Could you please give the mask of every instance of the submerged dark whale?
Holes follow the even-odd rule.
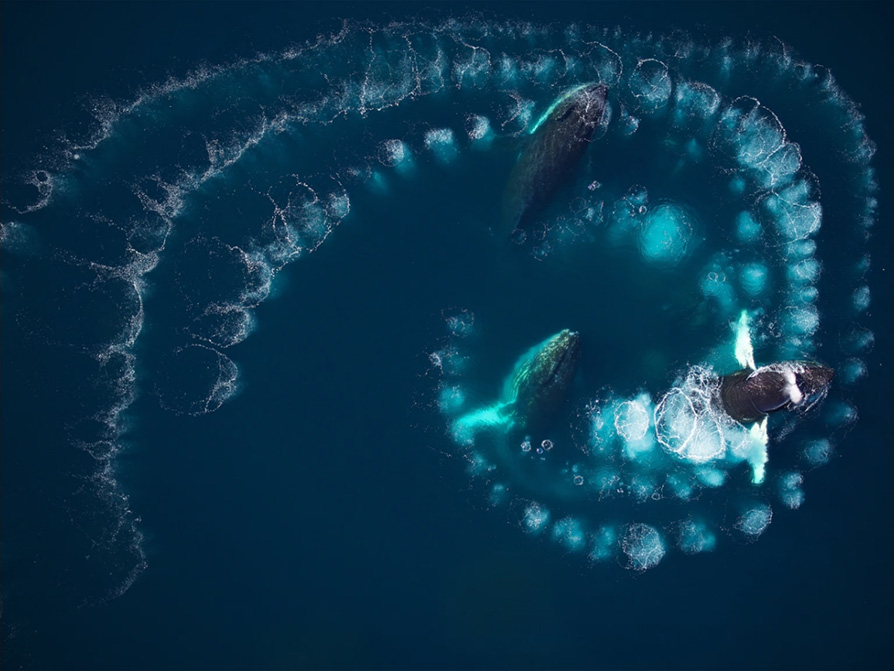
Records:
[[[569,389],[578,367],[581,351],[580,335],[576,332],[564,329],[533,348],[520,358],[508,380],[504,396],[515,427],[526,433],[547,431],[554,422],[567,398]]]
[[[808,409],[824,397],[834,376],[834,370],[819,363],[807,361],[791,361],[772,364],[755,369],[747,368],[721,377],[720,396],[721,402],[728,416],[742,423],[759,422],[771,413],[786,409]]]
[[[533,218],[549,201],[577,166],[594,134],[603,121],[606,109],[607,87],[601,84],[588,83],[571,89],[560,96],[531,130],[527,144],[521,152],[511,173],[504,196],[502,229],[507,237],[517,230],[529,227]]]

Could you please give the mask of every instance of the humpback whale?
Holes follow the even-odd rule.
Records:
[[[729,416],[741,423],[759,422],[771,413],[785,409],[808,409],[824,397],[834,376],[833,369],[812,361],[790,361],[776,363],[756,368],[746,368],[721,377],[720,397],[723,408]]]
[[[517,229],[527,228],[538,211],[545,206],[579,163],[597,128],[602,124],[606,109],[607,87],[601,84],[589,83],[572,88],[561,95],[530,130],[528,143],[520,153],[509,178],[503,201],[503,229],[508,237]]]
[[[519,358],[504,383],[501,396],[496,403],[473,411],[457,419],[453,425],[453,434],[462,441],[469,441],[479,429],[488,427],[497,428],[507,434],[511,431],[518,431],[529,437],[533,434],[545,432],[551,428],[567,398],[569,389],[578,367],[581,351],[580,335],[576,332],[564,329],[531,348]]]
[[[567,398],[568,390],[577,370],[581,351],[580,338],[577,332],[564,329],[531,349],[518,360],[512,374],[507,381],[506,396],[512,414],[514,424],[526,433],[548,430],[555,420],[559,410]]]

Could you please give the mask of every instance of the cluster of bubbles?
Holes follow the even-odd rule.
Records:
[[[871,302],[864,278],[869,260],[862,250],[877,209],[871,147],[858,112],[827,72],[753,46],[739,57],[767,78],[757,88],[783,101],[786,89],[814,96],[832,133],[839,180],[852,194],[831,206],[849,222],[853,253],[837,272],[848,278],[849,289],[828,288],[829,302],[819,306],[824,267],[841,259],[839,254],[822,255],[823,206],[818,178],[803,162],[800,145],[790,140],[779,117],[755,97],[724,94],[732,81],[750,80],[738,70],[737,56],[699,61],[697,50],[679,49],[672,58],[655,43],[619,50],[623,67],[618,73],[610,125],[598,145],[599,161],[618,166],[612,147],[645,132],[672,171],[681,188],[652,200],[647,178],[628,170],[613,183],[595,181],[585,165],[569,213],[549,214],[533,244],[537,258],[596,239],[601,245],[635,249],[638,261],[653,272],[695,276],[711,315],[707,327],[719,332],[744,310],[756,319],[752,335],[763,359],[784,361],[824,356],[838,371],[845,388],[867,374],[862,358],[872,348],[872,333],[857,322]],[[713,550],[720,534],[751,542],[763,534],[772,520],[774,505],[796,510],[804,502],[804,473],[831,460],[840,435],[856,418],[856,409],[840,397],[825,403],[820,420],[792,430],[799,417],[780,419],[777,435],[788,440],[789,457],[777,464],[764,427],[742,425],[725,414],[719,401],[719,375],[736,370],[732,333],[710,351],[692,354],[700,363],[683,370],[670,389],[656,396],[641,388],[628,395],[604,389],[572,416],[571,431],[559,427],[548,440],[552,450],[532,450],[528,439],[517,450],[504,426],[495,422],[490,436],[454,431],[468,418],[485,426],[488,399],[475,395],[468,368],[474,347],[469,343],[472,314],[461,312],[447,317],[448,334],[437,350],[438,406],[452,430],[457,452],[468,459],[470,475],[490,490],[490,504],[506,508],[527,534],[550,538],[567,551],[584,553],[592,561],[615,559],[633,571],[652,568],[673,548],[688,554]],[[702,204],[679,200],[705,171],[723,188]],[[847,333],[836,352],[836,338],[823,335]],[[626,58],[626,54],[653,53],[654,58]],[[623,382],[602,379],[601,383],[623,387]],[[713,83],[694,80],[695,71]]]
[[[8,213],[2,223],[3,254],[29,260],[4,273],[4,289],[27,286],[27,280],[6,282],[7,272],[53,279],[41,304],[26,304],[15,318],[27,333],[86,361],[102,404],[85,410],[71,440],[96,460],[97,488],[110,516],[109,554],[128,553],[126,576],[113,578],[112,593],[122,593],[146,565],[141,532],[116,475],[116,460],[127,441],[127,418],[139,385],[175,414],[199,415],[217,410],[239,390],[239,367],[226,352],[256,330],[255,308],[271,297],[279,270],[319,248],[351,210],[351,192],[357,187],[387,194],[391,181],[412,174],[421,161],[448,165],[462,150],[487,150],[498,135],[523,135],[555,93],[580,82],[601,81],[613,92],[611,134],[633,138],[651,122],[665,128],[683,169],[711,160],[727,171],[730,198],[743,206],[727,221],[741,249],[712,256],[701,271],[703,292],[724,316],[774,300],[779,309],[762,311],[762,330],[776,335],[774,358],[812,354],[819,325],[816,287],[823,269],[815,240],[822,214],[816,181],[802,166],[799,146],[789,140],[778,118],[753,97],[730,97],[751,81],[767,81],[777,90],[792,86],[822,125],[835,130],[834,145],[852,196],[850,218],[865,233],[874,220],[872,149],[857,109],[825,70],[797,62],[782,48],[697,43],[683,36],[655,37],[577,24],[562,28],[475,19],[387,25],[346,24],[340,32],[276,53],[262,53],[141,87],[129,101],[93,100],[94,124],[85,136],[68,138],[35,169],[20,172],[18,188],[3,176]],[[602,188],[589,178],[592,188],[535,244],[541,251],[583,229],[638,248],[644,262],[676,272],[694,253],[705,214],[663,193],[651,204],[647,188],[632,184]],[[665,530],[641,526],[584,529],[572,518],[559,518],[550,532],[571,549],[585,538],[597,558],[620,545],[634,569],[660,561]],[[463,359],[453,344],[431,358],[445,375],[439,401],[449,415],[466,406]],[[618,404],[618,435],[628,456],[642,451],[649,403],[635,397]],[[872,333],[856,323],[846,341],[850,356],[846,376],[854,381],[866,373],[862,358],[872,345]],[[854,320],[870,305],[866,261],[849,271],[857,284],[850,297]],[[680,526],[681,547],[710,547],[698,521]],[[834,449],[818,437],[804,447],[810,465],[820,464]],[[621,490],[617,475],[607,473],[577,489]],[[538,504],[525,517],[536,530],[550,525],[545,506]],[[512,483],[495,484],[492,496],[506,499]],[[152,302],[165,305],[165,319],[153,321]],[[653,485],[624,483],[623,487],[654,492]],[[460,317],[450,333],[461,336],[465,323]],[[149,336],[153,347],[136,347]],[[395,123],[407,130],[395,138]],[[767,247],[779,253],[768,262]]]
[[[487,487],[490,506],[508,509],[522,530],[534,536],[550,538],[568,552],[585,554],[591,562],[615,561],[636,572],[655,567],[672,547],[687,554],[711,551],[722,533],[748,542],[759,537],[770,523],[773,503],[795,510],[803,501],[803,473],[797,470],[772,470],[765,484],[766,436],[729,418],[720,406],[718,373],[707,365],[689,367],[671,388],[656,398],[642,389],[631,396],[620,396],[609,390],[585,401],[582,410],[572,415],[572,431],[556,428],[553,437],[535,441],[525,436],[516,447],[512,441],[517,435],[495,417],[489,431],[451,433],[457,452],[465,458],[470,476]],[[437,407],[453,428],[469,419],[487,426],[489,410],[464,383],[469,380],[474,343],[479,339],[474,313],[457,309],[446,314],[448,335],[429,358],[438,380]],[[802,467],[811,468],[828,461],[832,443],[827,439],[805,441],[799,460]]]

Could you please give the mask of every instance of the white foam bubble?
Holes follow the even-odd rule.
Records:
[[[426,146],[441,163],[448,163],[453,161],[456,157],[458,152],[453,131],[451,129],[442,128],[427,130],[424,136],[424,141]]]
[[[200,344],[193,344],[178,348],[171,353],[165,367],[170,377],[157,387],[162,406],[177,414],[198,416],[216,411],[224,403],[232,398],[238,391],[238,369],[231,359],[213,347]]]
[[[772,510],[770,506],[766,504],[757,504],[745,510],[736,521],[735,528],[749,538],[754,539],[762,535],[772,520]]]
[[[822,208],[819,202],[812,198],[808,184],[802,180],[780,191],[769,194],[763,202],[763,207],[774,223],[779,234],[786,240],[800,240],[816,234],[820,229],[822,221]]]
[[[788,472],[781,474],[777,485],[778,495],[783,504],[790,509],[796,509],[800,507],[804,500],[804,493],[802,487],[804,481],[802,474],[795,472]]]
[[[37,253],[39,249],[39,240],[35,229],[30,225],[15,221],[10,221],[6,222],[0,222],[0,244],[4,252],[20,255],[29,255]]]
[[[655,408],[655,427],[658,441],[666,451],[692,464],[703,464],[725,457],[727,447],[720,421],[721,411],[713,404],[719,381],[703,369],[691,369],[685,381],[667,392]]]
[[[472,115],[466,119],[466,126],[468,137],[476,148],[485,149],[489,147],[495,136],[490,120],[486,117],[478,115]]]
[[[828,439],[824,438],[807,442],[802,449],[802,455],[804,460],[811,466],[820,466],[828,463],[833,453],[833,445]]]
[[[398,139],[391,139],[385,141],[382,145],[379,159],[382,164],[387,166],[396,168],[400,171],[405,172],[412,169],[413,165],[412,149],[403,141]]]
[[[497,483],[492,486],[489,498],[489,502],[492,507],[501,506],[508,502],[510,498],[509,489],[504,483]]]
[[[665,107],[673,91],[673,82],[667,66],[661,61],[651,58],[639,59],[628,81],[628,84],[632,99],[638,110],[645,114],[653,114]]]
[[[623,402],[616,407],[614,423],[615,429],[624,442],[627,458],[636,459],[654,448],[654,437],[650,431],[653,408],[651,398],[646,394],[642,394],[635,399]]]
[[[642,571],[653,568],[658,565],[665,554],[664,542],[657,529],[646,524],[638,523],[627,526],[621,544],[622,549],[627,559],[627,568],[637,571]]]
[[[814,334],[819,327],[820,319],[818,311],[814,305],[803,305],[801,306],[792,306],[788,307],[783,311],[782,318],[782,329],[790,336],[809,336]]]
[[[787,276],[790,282],[797,284],[809,283],[812,284],[817,282],[820,276],[821,270],[821,265],[817,259],[809,257],[787,267]]]
[[[465,53],[455,59],[452,68],[452,76],[457,88],[461,88],[465,85],[474,88],[480,88],[488,82],[492,72],[490,55],[486,49],[471,47]]]
[[[674,102],[673,121],[676,126],[698,130],[715,116],[719,109],[721,101],[720,97],[716,90],[704,83],[683,81],[678,84],[674,92]]]
[[[844,343],[846,351],[853,353],[860,353],[864,354],[869,352],[874,348],[875,337],[873,332],[866,328],[858,324],[854,324],[846,335]]]
[[[523,514],[522,525],[523,529],[529,533],[534,534],[540,534],[549,524],[550,518],[550,514],[549,510],[537,502],[533,502],[526,507]]]
[[[472,450],[466,455],[467,463],[467,472],[469,476],[473,478],[484,477],[492,473],[496,470],[496,466],[489,461],[482,453]]]
[[[865,312],[869,307],[871,303],[871,294],[868,286],[861,286],[856,289],[853,294],[853,304],[855,312]]]
[[[475,316],[473,312],[466,310],[459,310],[445,317],[446,324],[449,332],[452,336],[463,338],[467,338],[475,333]]]

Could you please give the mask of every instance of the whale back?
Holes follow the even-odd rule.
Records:
[[[566,329],[556,334],[529,351],[519,360],[511,377],[509,393],[515,425],[526,433],[547,431],[551,427],[565,402],[572,382],[579,365],[581,349],[579,333]]]
[[[539,211],[547,204],[575,170],[595,133],[604,120],[608,89],[605,85],[589,84],[572,89],[559,98],[535,126],[510,175],[504,196],[503,211],[503,229],[507,236],[515,231],[528,228]]]
[[[794,361],[773,364],[755,369],[743,369],[721,377],[720,398],[726,413],[737,421],[745,423],[759,421],[769,414],[785,409],[808,409],[824,397],[834,376],[834,370],[816,362]]]

